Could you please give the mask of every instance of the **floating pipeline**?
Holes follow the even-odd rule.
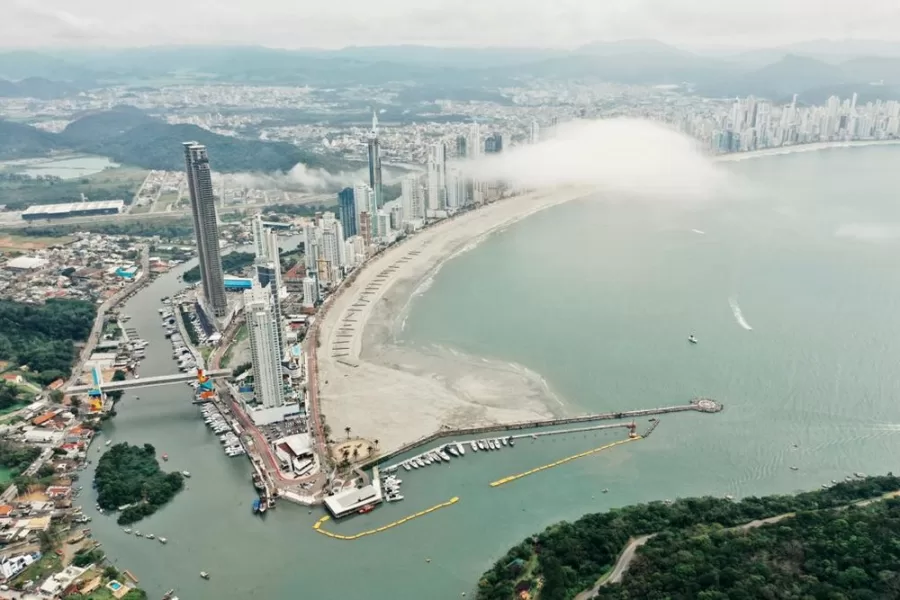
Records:
[[[451,506],[459,501],[459,497],[454,497],[447,501],[411,515],[378,528],[361,532],[353,535],[343,535],[330,532],[322,529],[322,525],[330,519],[330,516],[325,516],[320,519],[313,525],[313,529],[322,534],[334,539],[349,541],[356,540],[363,537],[383,532],[446,507]]]
[[[622,440],[615,442],[584,452],[558,460],[552,463],[541,466],[519,474],[508,476],[490,483],[490,487],[497,487],[537,473],[546,470],[562,465],[580,458],[588,456],[622,444],[643,439],[641,435],[635,437]]]

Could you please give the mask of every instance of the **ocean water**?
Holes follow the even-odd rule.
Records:
[[[900,312],[900,204],[896,199],[900,148],[868,147],[763,158],[724,165],[732,174],[735,193],[712,203],[684,208],[629,204],[613,198],[577,202],[548,210],[509,227],[446,264],[415,300],[400,335],[405,344],[441,347],[522,365],[542,375],[572,413],[676,404],[702,394],[725,403],[723,413],[667,415],[650,438],[609,450],[494,489],[489,482],[622,438],[622,432],[583,433],[523,441],[501,452],[471,453],[449,465],[402,473],[404,501],[326,528],[347,534],[377,527],[457,496],[459,503],[378,535],[351,542],[328,539],[311,528],[323,512],[282,503],[264,519],[252,516],[248,461],[227,458],[191,404],[188,386],[152,388],[126,394],[107,435],[116,441],[149,442],[172,457],[163,468],[192,471],[187,490],[138,528],[170,539],[166,546],[124,534],[112,519],[95,514],[89,485],[83,497],[96,536],[121,567],[132,569],[153,598],[174,587],[182,598],[293,600],[298,597],[449,600],[471,594],[480,574],[513,544],[556,521],[637,502],[701,494],[746,496],[813,488],[856,471],[875,473],[897,470],[896,450],[900,437]],[[178,289],[173,273],[160,279],[130,301],[124,310],[150,346],[143,375],[175,371],[156,313],[160,299]],[[201,569],[212,573],[209,582],[199,579]],[[691,332],[700,340],[694,347],[686,341]]]

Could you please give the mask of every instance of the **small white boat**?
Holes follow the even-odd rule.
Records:
[[[200,573],[200,577],[205,580],[208,580],[210,577],[209,573],[205,572],[206,571],[201,571]]]
[[[498,449],[496,448],[494,440],[488,440],[487,444],[488,444],[489,449],[494,450]]]
[[[477,447],[482,450],[486,450],[487,449],[485,443],[482,441],[478,441],[477,443]]]
[[[126,534],[130,534],[132,533],[132,529],[128,528],[124,528],[123,530]]]
[[[475,441],[470,441],[469,443],[470,447],[473,451],[473,452],[477,452],[479,448]]]
[[[506,438],[502,438],[501,441],[501,443],[505,446],[509,445],[508,444],[508,440]]]
[[[431,457],[434,462],[440,463],[442,459],[442,458],[438,453],[434,452],[432,452],[429,456]]]
[[[411,469],[410,465],[407,463],[403,463],[402,466],[406,471],[410,471]]]
[[[167,542],[167,538],[163,537],[159,537],[158,540],[161,544],[166,544]]]
[[[458,451],[452,446],[447,446],[446,448],[446,452],[455,457],[458,457],[459,455]]]
[[[409,463],[413,469],[418,469],[419,467],[417,463],[417,461],[413,460]]]
[[[154,534],[150,533],[149,533],[145,535],[146,540],[147,539],[149,539],[151,540],[155,538]]]
[[[107,446],[107,447],[111,445],[112,441],[113,440],[109,440],[105,442],[105,446]]]
[[[692,334],[688,337],[688,341],[692,344],[696,344],[698,343],[698,339]]]
[[[182,471],[181,474],[186,478],[190,478],[191,476],[190,472],[186,471]]]
[[[464,446],[460,443],[458,442],[454,442],[455,445],[457,450],[458,451],[460,456],[464,456],[465,454],[465,450]]]
[[[438,452],[438,456],[440,456],[440,458],[446,462],[450,462],[450,458],[445,452],[442,451]]]

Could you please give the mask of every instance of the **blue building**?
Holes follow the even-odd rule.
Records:
[[[357,235],[358,231],[358,225],[356,221],[356,207],[355,203],[354,192],[352,188],[348,187],[338,193],[339,207],[339,218],[342,225],[345,238]]]
[[[224,278],[224,285],[225,289],[230,291],[237,290],[244,290],[252,288],[253,279],[230,276],[226,275]]]

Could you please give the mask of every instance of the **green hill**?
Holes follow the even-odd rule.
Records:
[[[627,570],[621,583],[599,587],[600,598],[622,600],[628,599],[715,600],[762,598],[819,599],[875,599],[900,597],[900,548],[895,541],[900,533],[900,501],[894,499],[875,502],[866,507],[852,505],[858,501],[879,499],[900,489],[900,478],[891,475],[844,482],[827,489],[787,496],[750,497],[737,501],[711,497],[680,499],[672,503],[655,502],[586,515],[573,523],[561,522],[515,546],[480,578],[477,600],[511,600],[524,590],[539,600],[569,600],[608,577],[631,539],[653,535]],[[779,522],[755,529],[741,528],[752,521],[786,515]]]
[[[64,131],[58,134],[47,133],[28,126],[0,120],[0,160],[45,156],[54,151],[75,151],[106,156],[119,163],[148,169],[179,170],[184,168],[182,142],[195,141],[207,145],[213,169],[222,172],[261,172],[286,171],[301,162],[312,168],[339,170],[347,165],[339,158],[310,152],[285,142],[269,142],[223,136],[193,125],[181,124],[169,124],[132,107],[117,107],[110,110],[85,115],[68,125]]]

